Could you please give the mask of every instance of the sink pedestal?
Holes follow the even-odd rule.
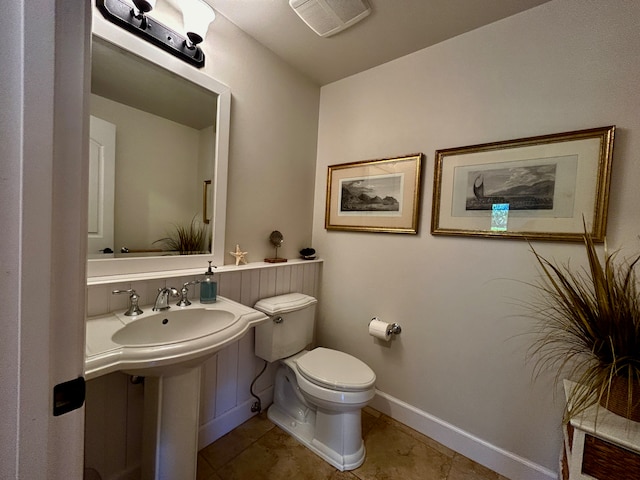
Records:
[[[191,368],[186,368],[175,374],[163,376],[145,376],[142,460],[142,480],[173,480],[177,479],[196,480],[198,444],[201,365]]]
[[[250,328],[269,320],[268,315],[218,295],[215,304],[201,304],[195,299],[190,307],[179,307],[156,313],[150,308],[134,318],[115,312],[87,319],[85,374],[87,380],[116,371],[145,377],[142,459],[142,480],[196,480],[197,463],[201,373],[202,363],[219,351],[242,338]]]

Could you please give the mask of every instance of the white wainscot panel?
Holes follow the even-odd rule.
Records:
[[[98,472],[104,480],[131,480],[139,478],[142,435],[143,384],[132,384],[129,375],[114,373],[87,382],[85,445],[85,466]],[[254,355],[254,330],[252,329],[240,340],[221,351],[205,362],[203,370],[200,415],[199,447],[202,448],[229,432],[256,414],[251,408],[256,402],[250,391],[252,382],[265,366],[264,361]],[[299,292],[317,297],[321,262],[291,262],[286,264],[266,265],[261,268],[240,268],[217,272],[218,294],[248,306],[253,306],[259,299],[286,293]],[[141,296],[141,304],[153,303],[158,288],[167,285],[179,287],[185,282],[200,277],[194,274],[130,282],[113,282],[88,286],[87,294],[89,315],[97,315],[126,308],[126,295],[112,295],[111,290],[134,288]],[[255,383],[253,391],[260,398],[263,410],[271,403],[276,364],[271,364]],[[197,297],[200,289],[191,287],[189,297]]]

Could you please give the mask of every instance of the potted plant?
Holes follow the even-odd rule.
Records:
[[[538,295],[528,306],[536,319],[535,340],[529,352],[535,359],[536,372],[549,368],[555,369],[557,382],[564,376],[578,383],[567,400],[572,412],[566,411],[565,421],[596,404],[634,421],[640,421],[640,303],[634,269],[640,258],[616,262],[616,252],[609,254],[605,246],[603,261],[598,255],[592,238],[585,230],[584,241],[589,267],[573,270],[567,265],[558,265],[540,255],[531,247],[543,273],[541,281],[534,285]]]
[[[194,216],[189,225],[174,225],[175,231],[168,234],[168,236],[155,241],[152,243],[163,243],[169,251],[177,251],[181,255],[187,255],[204,253],[208,253],[207,244],[208,234],[207,229],[207,225],[198,222]]]

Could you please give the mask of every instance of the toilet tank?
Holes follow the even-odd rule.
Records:
[[[263,322],[255,328],[255,354],[266,361],[271,362],[288,357],[302,350],[310,344],[313,340],[315,317],[315,306],[317,302],[316,298],[300,293],[292,293],[259,300],[253,307],[268,315],[272,321]]]

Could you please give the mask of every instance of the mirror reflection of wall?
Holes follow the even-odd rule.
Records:
[[[110,248],[118,255],[123,247],[129,248],[130,255],[159,255],[177,253],[170,243],[157,241],[163,238],[178,236],[177,228],[205,230],[207,239],[205,250],[192,253],[210,252],[210,225],[203,222],[203,195],[204,181],[213,179],[215,152],[215,126],[217,95],[126,51],[94,37],[92,52],[92,89],[90,109],[91,115],[116,125],[115,170],[114,243],[100,248]],[[95,247],[90,243],[89,258],[96,258]],[[209,190],[208,206],[210,211],[211,194]]]

